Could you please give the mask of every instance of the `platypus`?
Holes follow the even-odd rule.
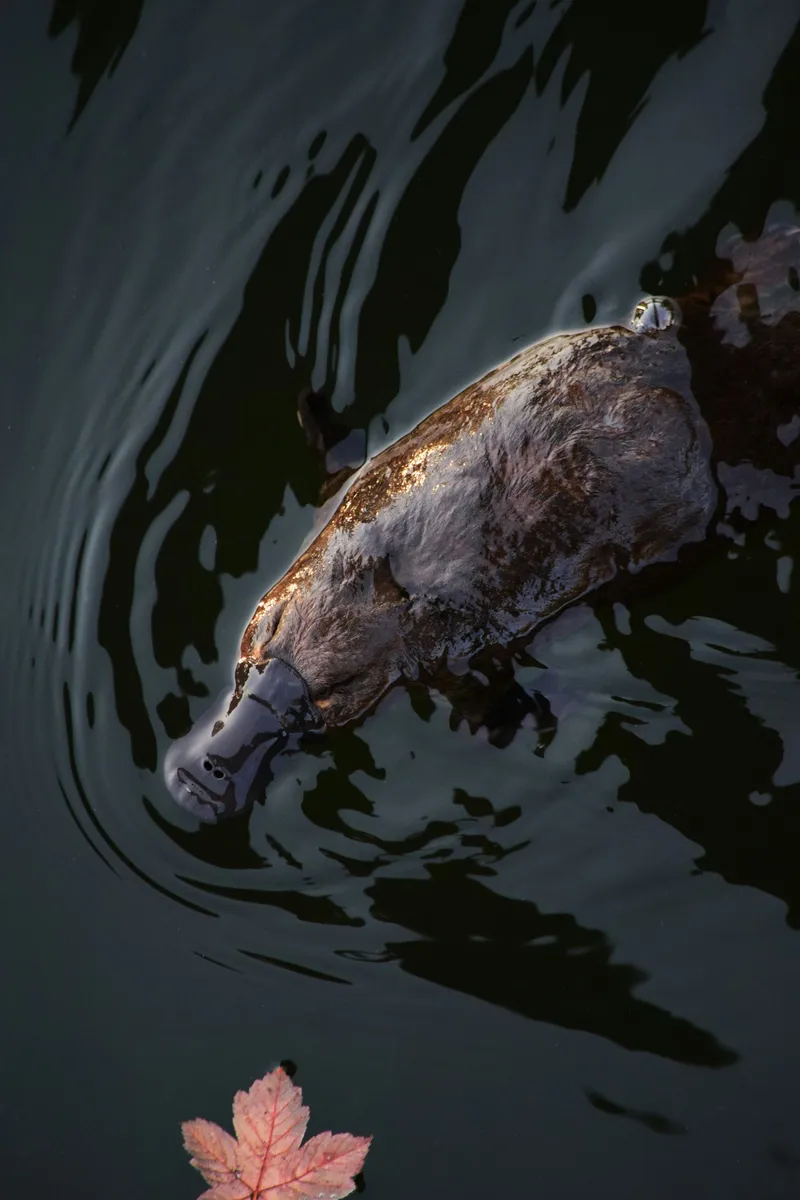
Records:
[[[282,578],[263,596],[244,632],[231,695],[167,752],[164,777],[175,800],[206,822],[246,812],[264,796],[276,760],[304,732],[344,725],[364,715],[397,680],[434,676],[440,664],[465,663],[480,650],[522,640],[555,613],[618,577],[633,577],[647,565],[676,559],[684,548],[707,538],[724,503],[720,466],[746,463],[792,474],[800,445],[800,317],[797,288],[800,230],[784,228],[766,234],[755,247],[739,239],[689,295],[680,300],[650,299],[639,306],[630,327],[614,326],[560,334],[533,345],[468,387],[352,474],[330,519]]]

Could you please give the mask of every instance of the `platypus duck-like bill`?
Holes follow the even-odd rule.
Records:
[[[164,771],[167,784],[174,798],[202,821],[213,822],[249,810],[263,795],[272,775],[271,764],[276,755],[285,749],[292,733],[320,728],[322,720],[311,700],[306,685],[297,672],[279,658],[269,657],[239,672],[243,681],[232,699],[225,693],[218,708],[196,725],[187,736],[173,743],[165,758]]]

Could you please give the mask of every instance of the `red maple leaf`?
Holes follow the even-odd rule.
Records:
[[[319,1200],[338,1200],[354,1191],[353,1177],[361,1170],[372,1138],[324,1132],[302,1145],[310,1110],[302,1104],[302,1093],[280,1066],[253,1083],[248,1092],[237,1091],[233,1103],[233,1122],[237,1137],[232,1136],[213,1122],[197,1119],[182,1123],[185,1149],[192,1155],[191,1163],[212,1187],[197,1200],[298,1200],[303,1197]]]

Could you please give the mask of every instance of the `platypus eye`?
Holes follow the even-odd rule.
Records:
[[[631,325],[635,332],[658,332],[666,329],[676,324],[678,317],[676,306],[669,298],[660,296],[649,296],[638,303],[631,318]]]

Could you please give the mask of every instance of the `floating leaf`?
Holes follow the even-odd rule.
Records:
[[[310,1111],[302,1103],[302,1092],[279,1067],[253,1084],[247,1092],[237,1092],[233,1105],[233,1122],[237,1137],[233,1137],[214,1123],[203,1119],[183,1122],[184,1146],[192,1156],[191,1162],[212,1186],[199,1200],[336,1200],[349,1195],[354,1189],[354,1177],[362,1168],[372,1138],[325,1132],[302,1144]]]

